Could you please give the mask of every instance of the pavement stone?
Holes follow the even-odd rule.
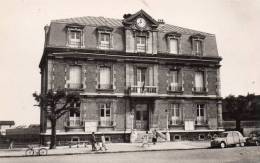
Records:
[[[81,146],[80,145],[78,149],[76,146],[72,146],[72,148],[69,148],[69,146],[58,146],[56,149],[48,150],[48,156],[53,155],[63,155],[84,154],[91,154],[110,153],[131,152],[152,151],[173,150],[179,150],[198,149],[207,148],[210,146],[210,142],[206,141],[192,142],[194,141],[180,141],[178,142],[161,142],[154,145],[151,142],[148,147],[146,144],[145,147],[141,147],[142,143],[111,143],[107,144],[108,150],[106,151],[91,151],[91,146],[87,144],[87,147]],[[1,149],[0,152],[0,157],[25,157],[25,154],[26,148],[17,148],[15,149]]]

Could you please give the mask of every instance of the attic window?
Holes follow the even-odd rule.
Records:
[[[113,46],[112,34],[113,28],[105,26],[99,26],[101,27],[97,27],[98,43],[97,48],[105,50],[110,49],[114,48],[113,47],[112,44]]]
[[[195,34],[197,35],[193,35],[191,36],[192,50],[192,54],[195,55],[200,56],[205,55],[204,52],[204,42],[205,36],[200,34]]]
[[[168,33],[167,32],[166,37],[168,48],[168,52],[171,54],[180,54],[180,44],[181,34],[176,32],[170,32],[172,33]]]
[[[74,48],[83,48],[84,46],[83,34],[83,30],[85,26],[80,24],[74,23],[70,24],[68,24],[66,25],[67,33],[67,46]]]

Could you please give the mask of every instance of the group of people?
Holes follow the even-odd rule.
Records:
[[[147,130],[144,136],[143,134],[142,141],[142,147],[146,146],[145,145],[149,146],[149,137],[150,139],[149,134]],[[159,136],[159,133],[155,130],[157,129],[153,130],[152,135],[152,143],[155,145],[157,142],[157,140]]]
[[[97,142],[96,137],[94,132],[93,131],[90,139],[90,142],[92,146],[92,151],[94,151],[103,150],[101,151],[106,150],[104,151],[108,150],[108,149],[105,143],[105,137],[103,133],[101,137],[101,142]]]

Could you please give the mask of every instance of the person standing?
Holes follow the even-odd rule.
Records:
[[[142,146],[143,148],[146,144],[149,148],[149,142],[148,144],[149,139],[149,135],[147,130],[144,136],[143,134],[142,140],[143,139]]]
[[[105,138],[104,134],[102,134],[101,138],[102,148],[105,148],[103,149],[108,150],[106,145]]]
[[[158,135],[156,129],[153,131],[152,141],[154,145],[156,144]]]
[[[96,151],[97,150],[96,147],[96,139],[95,134],[93,131],[90,139],[90,140],[92,147],[92,151]]]

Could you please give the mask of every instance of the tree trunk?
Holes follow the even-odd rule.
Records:
[[[241,131],[241,123],[240,125],[241,121],[240,119],[236,119],[236,129],[237,131]]]
[[[51,132],[51,140],[50,147],[48,148],[53,149],[57,148],[56,147],[56,119],[52,119],[51,122],[51,129],[52,127]]]

